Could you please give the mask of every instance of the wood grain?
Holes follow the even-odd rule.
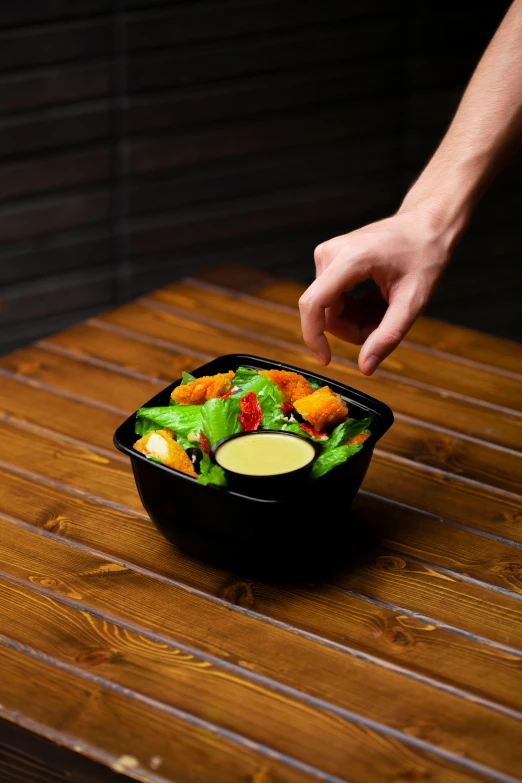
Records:
[[[228,325],[235,325],[245,330],[260,331],[265,335],[303,345],[300,319],[298,315],[279,308],[273,309],[254,297],[235,296],[231,308],[231,297],[212,288],[186,284],[175,284],[152,294],[149,299],[162,303],[179,311],[190,313],[192,319],[199,320],[202,316],[211,321],[226,320]],[[506,377],[500,384],[494,374],[479,367],[467,367],[465,373],[461,365],[445,358],[413,351],[407,347],[400,346],[381,365],[382,369],[396,376],[405,376],[410,380],[433,387],[443,388],[451,394],[456,393],[504,407],[522,410],[522,380]],[[330,342],[333,354],[357,362],[359,347],[351,345],[337,338],[331,337]]]
[[[400,500],[407,488],[421,508],[471,527],[479,528],[500,536],[522,542],[520,531],[520,504],[517,496],[500,492],[492,487],[466,481],[445,471],[424,467],[416,461],[391,459],[384,453],[375,456],[364,485],[370,491]],[[110,372],[106,368],[83,364],[74,358],[32,347],[11,355],[2,360],[1,365],[16,376],[22,376],[65,393],[85,402],[92,400],[98,406],[107,407],[111,413],[121,410],[123,416],[130,414],[163,387],[163,383],[151,378],[147,381]],[[410,487],[411,477],[416,480]],[[444,486],[443,494],[437,490]],[[111,448],[108,439],[105,447]]]
[[[522,375],[522,361],[517,344],[504,339],[500,339],[487,334],[431,318],[422,318],[416,322],[408,334],[406,342],[432,349],[454,358],[459,357],[467,362],[477,362],[491,368],[496,368]],[[306,288],[304,284],[288,280],[270,283],[254,291],[256,296],[271,302],[276,302],[291,307],[296,307],[299,298]],[[219,280],[219,270],[214,270],[213,280]]]
[[[493,591],[479,585],[439,572],[428,565],[418,565],[400,557],[395,564],[395,553],[385,550],[378,552],[372,550],[368,570],[370,596],[375,593],[375,567],[378,574],[377,585],[381,586],[390,579],[387,571],[393,571],[393,583],[396,587],[395,602],[411,611],[426,614],[444,623],[453,624],[471,633],[475,633],[498,643],[522,649],[522,603],[514,597],[501,591]],[[16,429],[8,424],[0,423],[0,455],[9,449],[9,464],[21,472],[43,476],[60,487],[70,487],[81,493],[89,493],[110,503],[116,508],[120,507],[145,516],[135,488],[130,470],[125,463],[102,456],[86,448],[40,436],[36,440],[30,432]],[[499,627],[491,623],[492,612],[503,620]],[[417,571],[422,576],[418,579],[414,576]],[[473,606],[472,612],[465,602]],[[76,478],[81,469],[82,476]]]
[[[271,582],[197,562],[164,540],[143,511],[127,459],[113,450],[112,435],[121,420],[182,372],[224,352],[249,352],[316,369],[300,339],[298,315],[270,278],[241,267],[225,269],[218,291],[211,273],[203,282],[186,281],[0,360],[0,664],[0,719],[11,740],[0,746],[0,771],[9,783],[62,783],[64,770],[73,783],[131,777],[152,783],[186,783],[211,777],[219,783],[269,783],[326,780],[330,783],[425,780],[453,783],[487,780],[516,783],[522,772],[522,590],[520,417],[516,409],[521,382],[509,361],[490,368],[485,360],[410,341],[376,379],[362,379],[355,367],[353,349],[342,349],[326,373],[388,401],[398,414],[395,424],[376,450],[363,487],[349,515],[353,533],[342,563],[300,581]],[[83,756],[98,764],[99,774],[81,769]]]
[[[397,413],[438,425],[443,422],[446,429],[453,430],[510,448],[518,449],[521,441],[522,419],[517,413],[491,411],[487,406],[449,396],[444,391],[430,390],[409,384],[406,378],[400,381],[386,377],[362,377],[358,369],[340,361],[335,361],[325,368],[321,368],[322,374],[356,387],[362,391],[383,400]],[[132,323],[134,330],[153,339],[165,340],[168,335],[173,335],[176,342],[183,334],[183,342],[189,351],[194,350],[206,351],[216,355],[238,352],[269,356],[276,360],[295,364],[311,371],[317,371],[317,363],[305,348],[286,343],[276,344],[259,333],[255,335],[241,330],[233,330],[224,323],[204,323],[176,313],[147,307],[141,304],[131,304],[103,316],[103,322],[127,329]]]
[[[242,606],[255,609],[289,625],[300,627],[317,635],[323,635],[342,645],[352,644],[373,654],[399,663],[404,662],[423,673],[432,672],[459,685],[464,671],[471,676],[464,677],[464,686],[475,682],[474,672],[481,667],[483,658],[487,670],[493,656],[497,658],[496,669],[503,671],[505,666],[508,680],[514,675],[510,661],[515,661],[511,653],[506,654],[494,649],[480,651],[483,645],[449,635],[432,620],[417,622],[395,611],[372,605],[352,595],[324,588],[315,599],[316,584],[312,590],[277,588],[273,591],[266,585],[241,580],[219,572],[209,572],[205,567],[201,568],[178,552],[173,562],[172,551],[144,520],[122,518],[120,527],[114,528],[102,521],[107,514],[120,518],[120,512],[90,506],[87,514],[83,497],[60,499],[60,491],[47,486],[32,488],[23,477],[12,477],[9,483],[18,488],[7,497],[2,509],[13,515],[19,514],[19,498],[26,492],[47,498],[44,513],[40,514],[41,503],[34,503],[35,514],[23,518],[44,529],[68,536],[101,550],[160,573]],[[363,547],[359,553],[383,566],[394,557],[379,547]],[[76,518],[91,520],[90,532],[85,532],[83,523],[76,527]],[[455,671],[455,656],[468,661],[468,666]],[[119,530],[125,530],[125,547],[121,549],[121,535]],[[472,546],[473,541],[463,541],[462,549]],[[511,703],[516,692],[511,688],[508,698]],[[498,699],[497,682],[491,683]],[[449,658],[440,657],[445,647]],[[439,548],[443,547],[444,533],[440,539]],[[515,566],[505,568],[516,574]],[[484,687],[486,680],[480,682],[480,693]],[[127,551],[129,536],[131,549]],[[357,539],[354,530],[354,545]],[[475,625],[473,632],[480,630]]]
[[[211,714],[216,725],[308,763],[313,758],[324,772],[342,777],[349,763],[353,780],[367,780],[367,759],[370,752],[381,774],[397,774],[397,769],[410,764],[416,768],[430,762],[418,744],[408,745],[408,737],[419,737],[420,726],[408,709],[419,714],[414,706],[423,703],[422,720],[433,726],[428,734],[434,739],[440,731],[448,732],[441,744],[452,749],[452,736],[458,735],[460,754],[464,751],[465,735],[472,730],[481,735],[487,726],[496,728],[505,745],[502,757],[508,772],[520,764],[518,745],[521,729],[518,721],[419,684],[408,683],[412,704],[407,708],[402,697],[406,748],[401,748],[396,735],[390,738],[377,726],[361,726],[350,721],[350,713],[332,712],[317,703],[300,701],[298,692],[274,690],[275,683],[248,680],[242,680],[239,671],[197,656],[201,641],[193,637],[189,649],[170,647],[164,642],[171,634],[173,610],[184,614],[190,607],[203,620],[196,597],[186,593],[169,602],[170,622],[163,615],[161,626],[151,614],[144,623],[145,611],[151,612],[152,591],[139,589],[144,579],[121,566],[76,550],[60,555],[61,545],[19,529],[11,532],[0,523],[7,547],[15,537],[18,557],[15,568],[8,562],[9,572],[29,585],[38,585],[45,589],[45,597],[19,585],[0,584],[0,595],[5,603],[5,634],[14,633],[23,646],[34,647],[35,619],[45,614],[49,624],[38,632],[38,648],[45,654],[93,670],[101,677],[124,688],[136,689],[146,697],[204,719]],[[219,626],[218,638],[226,638],[232,646],[241,632],[266,655],[281,648],[271,637],[281,633],[215,606],[210,607]],[[396,725],[401,713],[397,708],[398,689],[394,697],[396,675],[367,665],[367,678],[362,665],[351,659],[359,670],[356,676],[346,665],[345,677],[353,682],[355,675],[359,681],[351,694],[351,709],[357,704],[359,715],[367,712],[361,704],[375,701],[370,695],[370,687],[376,688],[381,677],[389,683],[375,692],[388,694],[390,712]],[[120,597],[128,593],[127,583],[150,598],[146,606],[141,601],[141,619],[124,609]],[[162,633],[151,638],[118,628],[109,619],[116,614],[133,620],[139,628],[162,627]],[[72,608],[68,602],[82,602],[87,592],[93,607],[104,612],[103,617],[89,616]],[[452,780],[452,769],[438,771],[435,759],[431,759],[430,774],[436,778]],[[435,714],[444,714],[447,709],[457,724],[434,727]],[[496,759],[489,749],[481,755],[475,740],[471,742],[477,760]],[[159,582],[156,591],[159,605],[168,606],[164,601],[166,587]],[[48,572],[42,572],[37,550],[44,551]],[[259,640],[254,638],[255,629],[266,638],[261,650]],[[217,644],[207,632],[206,647]],[[437,703],[432,718],[429,713],[431,699]],[[62,597],[59,601],[50,600],[49,593]],[[23,623],[20,619],[20,607],[24,607]],[[292,732],[285,732],[286,725],[292,725]]]
[[[250,745],[234,741],[214,730],[210,724],[194,723],[173,712],[161,711],[144,700],[135,698],[118,688],[86,674],[57,667],[37,653],[21,652],[16,642],[9,648],[5,643],[0,646],[0,658],[3,674],[0,686],[1,701],[0,715],[16,722],[31,726],[32,730],[52,737],[54,741],[146,783],[161,780],[173,780],[192,783],[200,779],[206,769],[213,769],[214,780],[223,782],[253,780],[262,773],[277,783],[317,780],[317,776],[295,768]],[[111,726],[108,732],[104,718],[107,713],[112,717]],[[21,699],[25,707],[23,716],[17,714]]]
[[[17,518],[39,530],[76,542],[140,568],[167,577],[233,604],[254,609],[290,626],[300,626],[303,613],[309,618],[310,592],[277,586],[274,598],[266,599],[267,586],[208,566],[202,566],[178,550],[173,551],[148,520],[116,510],[77,495],[64,494],[61,490],[18,475],[1,471],[0,475],[6,488],[0,499],[0,511],[10,518]],[[490,646],[483,640],[460,634],[456,635],[433,621],[417,621],[395,609],[376,604],[364,596],[328,591],[321,591],[322,624],[312,629],[339,645],[366,651],[375,661],[380,659],[429,677],[472,692],[478,696],[522,711],[522,688],[514,687],[513,678],[518,679],[518,657]],[[504,561],[502,549],[487,552],[487,542],[478,537],[474,540],[428,524],[430,520],[412,512],[380,506],[380,501],[363,496],[359,500],[362,512],[369,510],[354,526],[354,545],[359,525],[372,522],[372,534],[390,548],[408,547],[410,553],[431,560],[438,554],[438,562],[457,569],[462,561],[485,581],[489,573],[477,565],[481,557],[488,558],[490,580],[494,574],[500,586],[519,586],[517,564]],[[424,542],[416,548],[415,537],[419,539],[425,529],[431,544]],[[21,509],[19,500],[29,496],[33,501]],[[453,555],[450,562],[446,547],[449,539]],[[408,519],[417,532],[411,536],[407,525]],[[495,668],[495,679],[488,675],[493,660]],[[389,531],[388,514],[393,522],[393,533]],[[296,661],[288,671],[298,671]],[[274,676],[274,670],[268,669],[269,676]]]
[[[399,414],[393,427],[381,442],[381,448],[387,452],[512,492],[518,493],[522,492],[522,455],[436,426],[431,427],[423,421],[412,420]],[[141,347],[137,345],[137,333],[123,329],[116,333],[107,329],[100,335],[105,322],[97,320],[91,324],[82,324],[55,335],[38,345],[46,349],[66,351],[68,356],[79,357],[84,361],[100,363],[115,371],[133,374],[137,372],[153,378],[163,378],[165,385],[178,377],[183,369],[190,371],[210,356],[193,354],[189,356],[178,353],[173,346],[169,351],[170,339],[163,347],[149,342]]]

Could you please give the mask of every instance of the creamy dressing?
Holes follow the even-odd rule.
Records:
[[[230,439],[218,448],[216,455],[216,461],[224,468],[237,473],[254,476],[265,476],[282,474],[302,468],[311,462],[315,454],[315,450],[312,444],[303,438],[296,437],[282,433],[269,433],[263,434],[254,432],[247,435]]]

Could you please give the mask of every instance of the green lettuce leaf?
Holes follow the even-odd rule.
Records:
[[[187,437],[190,432],[199,433],[202,426],[202,406],[198,405],[176,405],[172,406],[151,408],[142,408],[138,410],[136,414],[137,418],[136,428],[138,427],[138,423],[141,419],[152,421],[155,425],[155,429],[167,428],[171,430],[178,436],[182,436]]]
[[[321,444],[326,445],[329,439],[327,438],[317,438],[313,437],[307,432],[300,427],[299,423],[295,422],[291,422],[289,423],[285,423],[282,428],[283,431],[292,432],[300,436]]]
[[[338,446],[331,449],[327,449],[320,454],[312,465],[311,474],[312,479],[316,479],[322,476],[338,465],[343,463],[363,448],[361,443],[348,446]]]
[[[182,380],[180,385],[185,385],[197,379],[195,377],[189,373],[183,370],[182,375]]]
[[[239,410],[239,396],[233,395],[227,399],[217,398],[213,398],[207,401],[201,408],[201,427],[211,446],[226,436],[239,432],[241,428],[238,418]]]
[[[271,388],[275,389],[275,393],[280,396],[281,401],[283,401],[284,397],[275,384],[269,379],[264,376],[254,372],[249,377],[242,380],[241,385],[237,384],[234,378],[234,384],[239,386],[239,391],[234,393],[232,397],[243,397],[246,393],[255,392],[259,397],[266,393],[267,389]]]
[[[236,371],[233,380],[233,384],[238,387],[242,388],[244,384],[248,382],[257,377],[259,377],[257,371],[248,369],[244,367],[239,367]]]
[[[150,432],[155,431],[162,428],[158,426],[158,424],[148,418],[144,417],[140,418],[139,419],[137,415],[135,425],[135,433],[141,437],[142,437]]]
[[[162,460],[154,456],[150,455],[145,455],[150,461],[155,462],[161,464],[163,464]]]
[[[316,390],[323,387],[324,386],[323,382],[322,382],[310,377],[307,377],[306,379],[310,385],[314,390]]]
[[[197,480],[200,484],[226,487],[226,477],[223,469],[219,465],[212,463],[209,457],[204,456],[200,464],[200,474]]]
[[[327,448],[335,448],[347,442],[346,441],[368,429],[373,421],[373,416],[371,416],[361,420],[351,418],[337,426],[333,431],[330,436]]]
[[[266,383],[257,392],[257,396],[262,412],[262,417],[261,428],[268,429],[281,430],[286,421],[281,410],[281,405],[284,400],[284,396],[275,384],[268,379],[261,376]]]

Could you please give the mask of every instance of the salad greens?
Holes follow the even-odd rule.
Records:
[[[198,477],[198,483],[207,485],[211,484],[215,486],[226,487],[226,479],[224,470],[219,465],[212,463],[209,457],[205,456],[201,461],[200,466],[200,474]]]
[[[307,377],[306,379],[311,387],[315,390],[322,388],[324,384],[317,380],[311,377]]]
[[[218,398],[213,398],[204,403],[201,407],[201,427],[211,446],[223,438],[241,431],[241,427],[238,417],[240,410],[239,402],[240,398],[237,394],[226,399]]]
[[[178,435],[186,437],[192,432],[198,435],[202,427],[202,408],[205,406],[195,405],[177,405],[179,404],[165,407],[142,408],[137,411],[136,433],[143,435],[155,429],[168,428]]]
[[[198,483],[226,487],[226,478],[223,469],[212,462],[206,451],[207,445],[211,447],[222,438],[241,431],[239,416],[241,412],[241,400],[248,394],[255,393],[262,415],[259,428],[291,432],[312,440],[319,445],[320,452],[311,469],[311,478],[317,479],[364,448],[361,443],[349,444],[349,440],[361,434],[369,434],[373,416],[359,420],[351,418],[335,427],[329,434],[315,437],[313,428],[304,429],[293,415],[295,411],[278,387],[271,379],[249,368],[239,367],[234,376],[231,392],[220,397],[214,397],[201,404],[181,404],[171,399],[168,406],[139,409],[136,414],[135,433],[140,436],[165,428],[172,431],[177,442],[185,451],[191,447],[200,446],[205,453],[199,463]],[[196,379],[189,373],[183,371],[181,384],[186,385]],[[311,377],[306,379],[315,390],[323,385]],[[147,455],[153,461],[162,462],[155,457]]]
[[[362,444],[355,444],[351,445],[343,445],[324,450],[317,458],[312,465],[311,473],[312,479],[317,479],[336,466],[344,462],[363,448]]]

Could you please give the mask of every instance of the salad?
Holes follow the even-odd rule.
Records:
[[[210,460],[210,448],[222,438],[242,431],[273,430],[291,432],[318,442],[320,451],[311,468],[311,478],[317,479],[361,450],[370,433],[371,417],[360,420],[349,418],[347,404],[327,386],[295,372],[280,370],[254,370],[241,366],[235,371],[197,378],[184,371],[181,384],[173,390],[169,406],[142,408],[137,411],[135,431],[140,437],[133,447],[148,458],[193,477],[201,484],[226,487],[226,476],[222,468]]]

